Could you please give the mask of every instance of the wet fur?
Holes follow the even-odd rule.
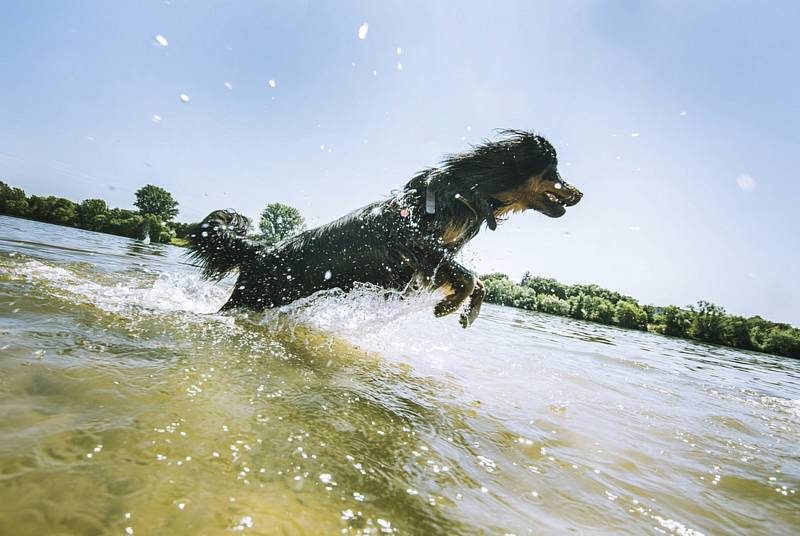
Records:
[[[271,245],[245,238],[249,221],[232,211],[216,211],[209,215],[190,236],[190,252],[208,278],[220,278],[236,266],[240,273],[233,292],[223,309],[242,307],[260,309],[282,306],[322,290],[339,288],[348,291],[359,281],[402,291],[412,289],[445,289],[445,298],[435,307],[435,315],[440,316],[457,311],[465,300],[469,300],[459,319],[465,328],[477,318],[485,291],[481,282],[472,272],[455,262],[454,257],[479,231],[484,223],[494,231],[498,220],[510,213],[534,208],[543,212],[558,211],[540,198],[549,187],[568,206],[577,202],[582,194],[558,177],[556,152],[545,138],[523,131],[504,131],[499,140],[486,142],[467,152],[447,157],[440,167],[426,169],[410,180],[398,194],[386,200],[375,202],[327,224]],[[427,214],[425,205],[429,198],[435,199],[435,213]],[[557,179],[569,190],[555,191],[552,186]]]

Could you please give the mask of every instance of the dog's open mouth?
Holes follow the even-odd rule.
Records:
[[[566,200],[559,199],[557,196],[549,192],[545,192],[544,198],[542,204],[541,212],[546,215],[553,218],[557,218],[565,214],[567,205]]]
[[[568,206],[566,200],[564,200],[560,199],[553,194],[549,192],[545,192],[545,195],[550,202],[563,206]]]
[[[542,201],[543,208],[541,212],[550,217],[556,218],[562,216],[566,211],[566,207],[572,206],[579,202],[582,196],[580,192],[572,186],[567,185],[559,188],[558,194],[549,191],[545,191]],[[565,195],[557,195],[562,193]]]

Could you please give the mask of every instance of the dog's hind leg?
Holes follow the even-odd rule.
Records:
[[[439,266],[435,273],[433,280],[434,288],[445,288],[446,297],[436,305],[434,310],[435,316],[444,316],[457,310],[468,297],[470,297],[470,303],[467,311],[461,315],[460,322],[463,327],[468,327],[477,317],[482,299],[485,292],[483,285],[474,274],[462,266],[452,261],[448,261]]]

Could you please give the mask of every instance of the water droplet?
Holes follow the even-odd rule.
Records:
[[[368,23],[365,22],[359,27],[358,32],[358,38],[362,40],[366,38],[368,31],[369,28]]]
[[[268,82],[269,87],[271,88],[275,88],[277,84],[275,80],[274,79],[270,79]]]
[[[631,134],[631,137],[639,137],[641,133],[635,132]]]
[[[403,54],[402,53],[402,48],[398,47],[396,49],[396,53],[399,55]]]
[[[225,83],[224,81],[224,85],[228,90],[232,90],[233,89],[233,85],[230,81],[226,81]]]
[[[188,103],[190,101],[190,97],[187,94],[183,93],[179,95],[180,100],[184,103]]]
[[[402,70],[403,66],[401,63],[398,63],[397,65],[397,69],[400,70]]]
[[[332,272],[329,270],[327,270],[324,275],[324,279],[327,280],[331,279],[332,275]]]
[[[155,40],[159,45],[165,47],[169,45],[168,41],[163,35],[159,34],[155,36]]]
[[[156,114],[153,114],[151,118],[152,122],[157,124],[161,122],[162,119],[160,115]]]

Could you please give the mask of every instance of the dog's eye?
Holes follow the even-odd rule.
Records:
[[[560,181],[556,181],[554,185],[554,188],[557,189],[562,189],[563,187],[563,183]]]

